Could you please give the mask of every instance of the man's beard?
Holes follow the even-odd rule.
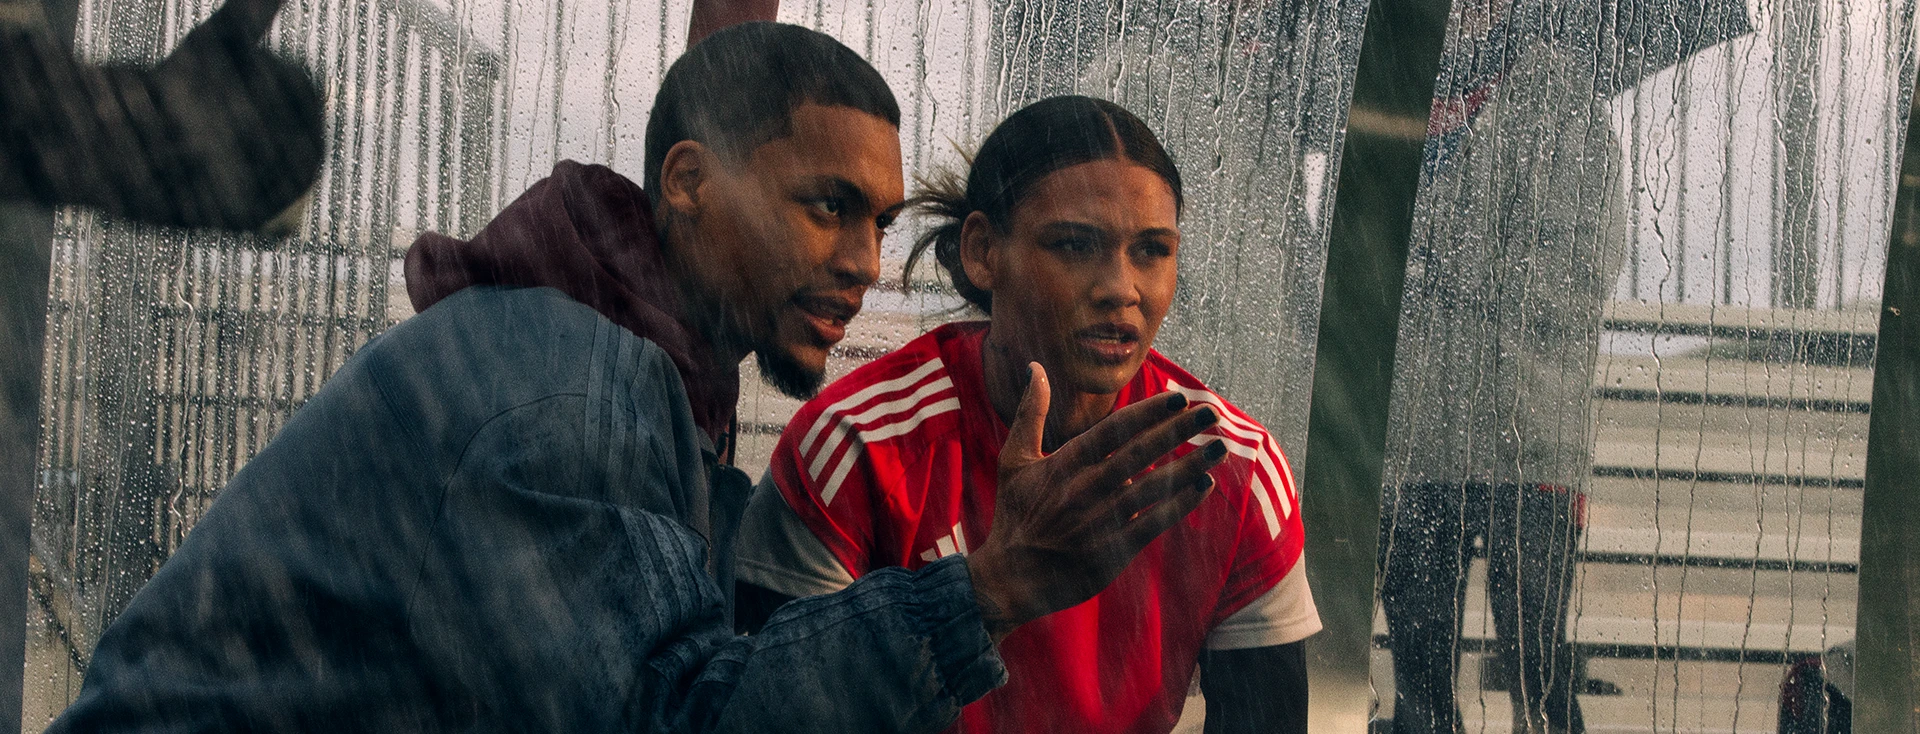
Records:
[[[784,351],[777,348],[760,348],[755,350],[759,373],[762,379],[781,393],[795,399],[806,400],[817,394],[824,379],[824,371],[814,369],[797,361]]]

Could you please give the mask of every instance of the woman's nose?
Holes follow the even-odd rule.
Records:
[[[1140,300],[1136,269],[1123,257],[1115,256],[1106,260],[1098,267],[1092,289],[1092,295],[1095,305],[1104,308],[1124,308],[1137,305]]]

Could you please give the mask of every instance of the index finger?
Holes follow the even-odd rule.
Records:
[[[1190,404],[1186,396],[1178,392],[1169,391],[1117,410],[1062,446],[1054,455],[1074,465],[1085,466],[1101,461],[1140,434],[1180,414]]]

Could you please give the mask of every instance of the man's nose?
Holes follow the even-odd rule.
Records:
[[[873,285],[879,279],[880,263],[879,253],[883,232],[876,227],[851,228],[840,241],[831,265],[835,275],[844,285],[865,287]]]

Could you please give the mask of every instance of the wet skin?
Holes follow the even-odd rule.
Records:
[[[984,373],[993,404],[1003,419],[1011,419],[1027,381],[1026,362],[1040,362],[1051,378],[1053,394],[1044,443],[1049,449],[1082,432],[1112,412],[1119,391],[1138,373],[1171,303],[1177,282],[1178,215],[1172,189],[1153,171],[1125,160],[1103,160],[1073,165],[1050,174],[1036,183],[1015,207],[1005,232],[997,231],[982,213],[972,215],[962,229],[962,259],[970,280],[993,293],[992,325],[983,349]]]
[[[897,129],[882,118],[847,107],[804,103],[792,112],[792,134],[761,145],[738,159],[696,141],[682,141],[663,158],[661,196],[675,277],[699,327],[716,349],[716,361],[730,366],[755,351],[776,387],[799,396],[809,395],[819,386],[829,349],[844,337],[847,323],[859,312],[865,291],[879,278],[879,241],[903,205],[904,185]]]

